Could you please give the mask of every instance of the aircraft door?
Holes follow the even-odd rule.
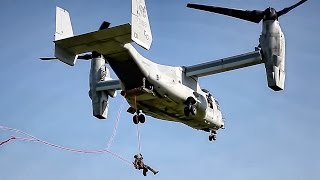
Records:
[[[209,123],[213,123],[217,128],[223,127],[223,121],[222,114],[219,103],[218,102],[209,92],[206,95],[207,104],[206,115],[205,120],[211,122]]]

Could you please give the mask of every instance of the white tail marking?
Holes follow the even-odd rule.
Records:
[[[56,7],[56,22],[55,41],[56,41],[74,36],[69,13],[68,12],[68,11],[61,8],[60,7]],[[61,61],[69,65],[74,66],[76,62],[78,55],[68,51],[68,50],[65,49],[60,47],[56,44],[55,47],[55,57],[56,57]]]
[[[65,10],[59,7],[56,7],[56,26],[55,37],[55,41],[71,37],[73,36],[73,31],[71,23],[70,16],[67,10]]]
[[[144,48],[148,50],[150,49],[152,42],[152,35],[148,17],[147,10],[145,2],[145,0],[132,0],[132,26],[131,39]]]

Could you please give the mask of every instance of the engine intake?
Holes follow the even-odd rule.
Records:
[[[108,114],[108,110],[109,104],[108,100],[109,96],[115,97],[115,92],[113,92],[113,94],[109,91],[96,91],[97,85],[98,82],[103,81],[107,79],[111,79],[109,71],[105,65],[106,64],[105,60],[103,56],[93,51],[92,56],[91,66],[90,73],[90,80],[89,78],[90,84],[90,88],[89,95],[92,101],[93,115],[99,119],[106,119]]]

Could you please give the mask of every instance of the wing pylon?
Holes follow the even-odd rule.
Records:
[[[237,69],[255,65],[263,63],[261,55],[260,50],[256,50],[258,51],[255,51],[239,55],[221,59],[208,62],[202,63],[196,65],[188,66],[184,67],[185,72],[187,77],[188,76],[192,76],[201,77],[210,75],[220,73]]]

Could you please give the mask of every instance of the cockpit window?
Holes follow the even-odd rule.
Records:
[[[221,111],[219,103],[216,99],[214,99],[217,106],[217,108],[220,112]]]
[[[208,93],[210,92],[206,89],[201,89],[203,92]]]

